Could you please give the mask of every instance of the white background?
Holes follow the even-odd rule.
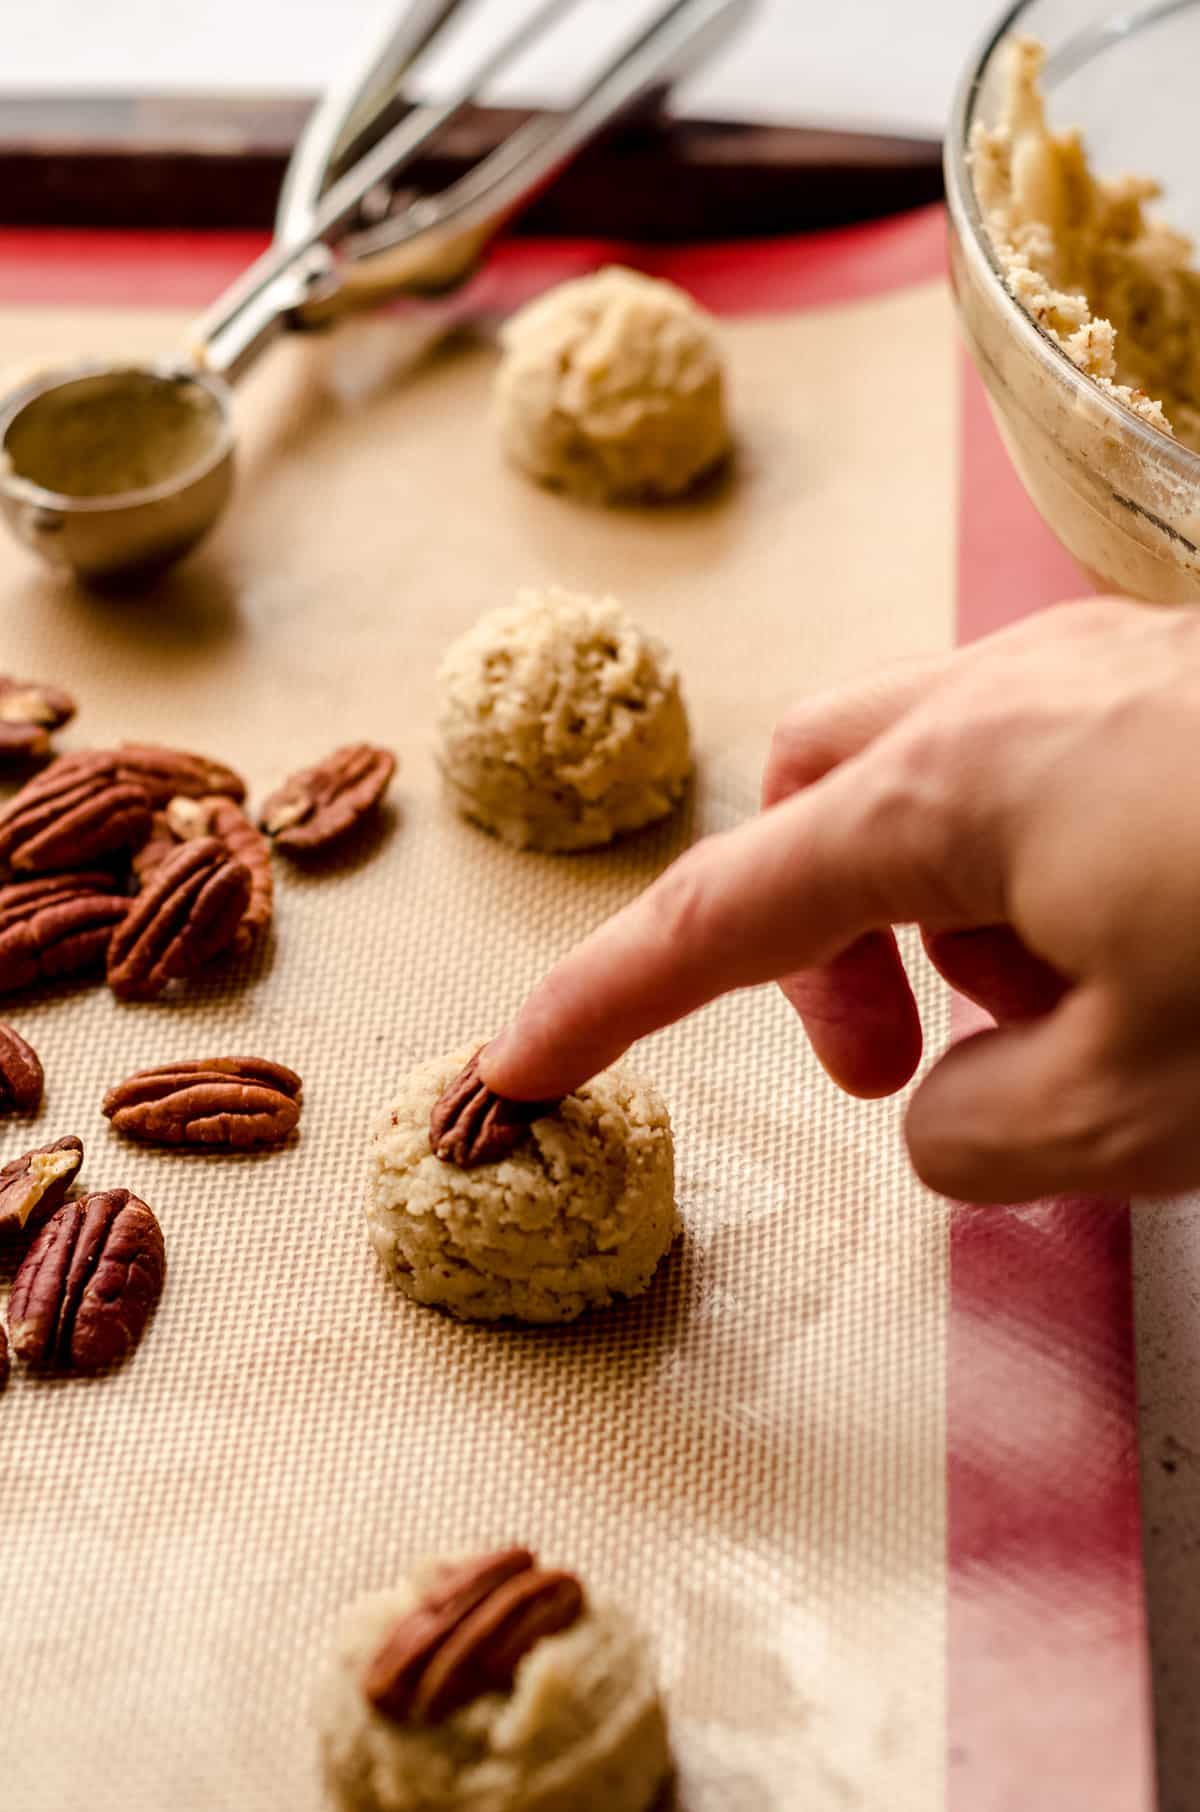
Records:
[[[168,0],[4,0],[0,89],[171,89],[313,90],[323,87],[373,22],[396,14],[398,0]],[[975,40],[1000,9],[1000,0],[760,0],[756,16],[714,68],[692,80],[680,101],[695,113],[803,124],[872,125],[939,133],[955,78]],[[564,72],[578,73],[586,45],[629,29],[647,12],[646,0],[579,0],[576,15],[533,64],[518,72],[508,92],[535,101],[559,89]],[[461,67],[466,50],[489,40],[499,22],[521,18],[530,0],[470,0],[454,65]]]

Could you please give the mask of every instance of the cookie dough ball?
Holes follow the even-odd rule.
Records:
[[[472,1057],[474,1045],[416,1068],[402,1081],[391,1111],[381,1118],[372,1143],[366,1209],[369,1237],[388,1275],[405,1295],[467,1319],[560,1323],[644,1291],[677,1231],[672,1133],[667,1108],[654,1088],[623,1069],[606,1070],[531,1125],[509,1156],[468,1169],[434,1155],[430,1142],[430,1112]]]
[[[711,319],[681,289],[617,266],[554,288],[515,315],[502,332],[503,359],[496,379],[496,413],[503,446],[512,461],[542,483],[611,501],[669,499],[685,492],[722,460],[729,450],[722,365]]]
[[[594,599],[553,588],[545,592],[522,591],[515,605],[488,612],[447,651],[438,676],[440,761],[447,788],[460,811],[514,847],[563,852],[601,845],[670,814],[685,793],[692,766],[688,721],[675,668],[662,644],[643,633],[613,598]]]
[[[452,1569],[460,1576],[470,1567],[457,1562],[427,1564],[401,1585],[359,1598],[342,1615],[333,1649],[318,1685],[315,1718],[326,1781],[342,1812],[601,1812],[648,1812],[671,1766],[665,1722],[647,1643],[624,1611],[606,1604],[587,1605],[570,1628],[545,1636],[522,1656],[508,1689],[486,1691],[435,1722],[405,1713],[402,1705],[383,1712],[366,1696],[377,1659],[394,1638],[404,1641],[400,1621],[427,1607]]]

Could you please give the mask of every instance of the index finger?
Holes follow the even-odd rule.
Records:
[[[532,992],[514,1021],[480,1059],[487,1085],[514,1099],[562,1096],[620,1056],[636,1039],[677,1020],[722,994],[827,963],[861,934],[899,923],[953,924],[990,923],[1002,915],[1002,890],[986,856],[997,840],[954,820],[959,808],[922,762],[890,749],[886,739],[813,786],[739,826],[695,845],[642,894],[567,955]],[[970,857],[955,875],[955,851],[962,848]],[[981,794],[971,787],[966,793],[977,812]]]

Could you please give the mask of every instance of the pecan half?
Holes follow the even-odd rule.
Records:
[[[119,1134],[141,1142],[174,1145],[201,1145],[240,1150],[278,1144],[287,1139],[299,1120],[302,1086],[300,1077],[285,1066],[257,1058],[235,1057],[185,1061],[138,1072],[107,1093],[101,1109]]]
[[[0,1023],[0,1114],[35,1112],[41,1102],[44,1085],[44,1076],[41,1063],[36,1053],[23,1037],[7,1024]]]
[[[384,1715],[397,1722],[437,1723],[484,1693],[511,1689],[520,1661],[544,1638],[569,1628],[584,1611],[584,1595],[579,1581],[569,1573],[540,1570],[528,1549],[510,1549],[482,1557],[448,1572],[414,1609],[397,1623],[362,1677],[364,1695]]]
[[[150,839],[134,859],[134,869],[142,883],[180,843],[204,836],[218,837],[234,859],[243,862],[251,876],[250,900],[236,939],[240,948],[248,948],[265,932],[271,921],[273,909],[273,877],[270,848],[261,833],[232,799],[218,795],[196,799],[181,795],[171,799],[165,810],[155,814]]]
[[[163,746],[123,743],[111,753],[121,776],[140,784],[154,806],[163,807],[175,796],[201,797],[220,794],[239,802],[245,798],[245,784],[239,775],[224,764],[204,756]]]
[[[520,1662],[541,1641],[572,1626],[583,1612],[584,1596],[580,1582],[568,1572],[533,1570],[513,1578],[491,1595],[459,1625],[434,1656],[421,1679],[414,1701],[413,1712],[424,1723],[440,1722],[484,1693],[510,1690]]]
[[[7,1384],[10,1368],[9,1350],[7,1336],[2,1326],[0,1326],[0,1391]]]
[[[78,1174],[84,1155],[82,1142],[77,1136],[67,1136],[48,1146],[31,1151],[0,1168],[0,1234],[6,1230],[33,1231],[42,1225],[63,1203]]]
[[[232,946],[250,898],[250,876],[244,865],[231,859],[223,844],[214,838],[202,838],[184,844],[161,863],[116,930],[109,945],[107,970],[110,987],[121,998],[151,998],[163,992],[171,980],[191,976]]]
[[[150,1208],[126,1189],[93,1194],[59,1208],[40,1230],[19,1268],[9,1297],[9,1331],[13,1352],[24,1361],[93,1372],[118,1363],[136,1347],[161,1292],[165,1275],[165,1253],[161,1228]]]
[[[507,1100],[487,1088],[479,1075],[479,1059],[485,1046],[480,1048],[433,1106],[430,1119],[430,1145],[436,1157],[466,1169],[503,1159],[518,1145],[533,1122],[555,1111],[559,1101],[528,1102]]]
[[[136,848],[149,833],[151,821],[150,802],[142,787],[118,775],[113,759],[107,755],[75,754],[60,757],[26,784],[0,810],[0,867],[28,873],[82,868],[104,856]]]
[[[43,757],[50,750],[50,732],[69,721],[76,711],[75,701],[68,693],[50,685],[0,675],[0,760],[27,760]]]
[[[379,804],[396,770],[396,759],[388,750],[363,743],[339,749],[314,766],[296,773],[266,799],[258,822],[282,850],[301,854],[320,849],[347,833]]]
[[[102,969],[114,927],[125,917],[129,904],[111,875],[100,871],[48,876],[0,887],[0,992],[16,991],[42,981],[79,975],[94,969]]]

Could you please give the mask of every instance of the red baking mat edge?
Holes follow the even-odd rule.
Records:
[[[952,1211],[947,1369],[948,1674],[947,1678],[948,1812],[1152,1812],[1155,1794],[1137,1444],[1130,1216],[1126,1203],[1070,1200],[1006,1210],[959,1206]],[[1037,515],[1016,476],[990,415],[981,381],[963,357],[957,639],[970,641],[1049,604],[1084,595],[1091,589]],[[955,1000],[952,1021],[957,1036],[985,1023],[966,1003]]]
[[[944,236],[941,209],[934,206],[859,227],[794,239],[680,248],[631,247],[615,241],[513,239],[496,246],[471,290],[473,306],[510,306],[546,285],[615,258],[676,279],[710,307],[725,312],[814,306],[873,295],[934,277],[944,269]],[[201,308],[265,247],[264,237],[253,233],[163,233],[43,229],[0,230],[0,303]]]
[[[1129,1218],[1125,1205],[1047,1204],[1014,1215],[959,1206],[952,1215],[947,1373],[948,1463],[947,1812],[1151,1812],[1153,1794],[1133,1382]],[[473,306],[506,307],[549,283],[617,257],[681,282],[709,307],[729,313],[834,305],[931,280],[944,271],[944,225],[939,207],[867,225],[794,240],[651,250],[608,242],[512,241],[497,248],[475,284]],[[201,307],[264,246],[259,235],[0,231],[0,303]],[[973,372],[964,379],[958,635],[967,640],[1083,586],[1024,496],[998,441]],[[1061,1463],[1042,1478],[1030,1446],[1062,1418],[1088,1457],[1090,1501],[1065,1504],[1056,1489]],[[1057,1665],[1052,1695],[1034,1690],[1028,1663],[1031,1611]],[[1015,1336],[997,1357],[990,1330],[1011,1320]]]

